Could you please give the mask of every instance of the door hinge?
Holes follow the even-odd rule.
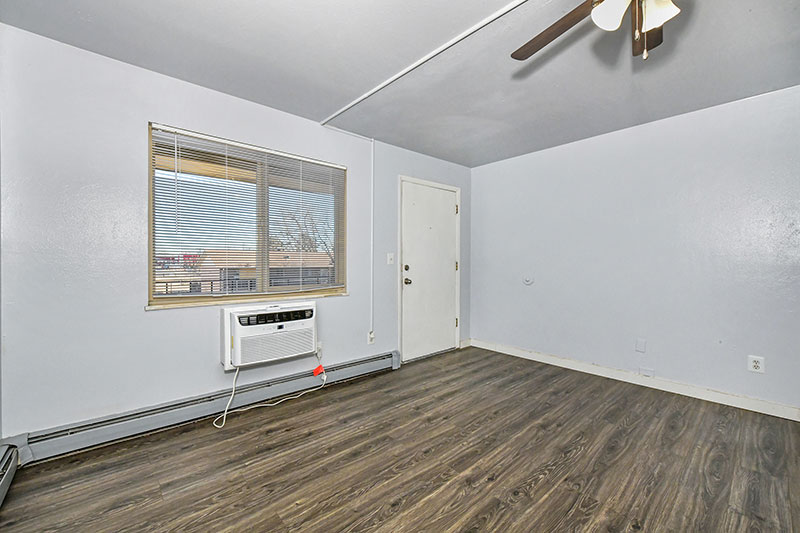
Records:
[[[455,209],[455,214],[458,214],[459,212],[459,208],[458,204],[456,204]]]
[[[458,318],[456,318],[455,321],[455,326],[458,327]]]
[[[456,261],[455,266],[455,270],[458,271],[459,269],[459,265],[458,261]]]

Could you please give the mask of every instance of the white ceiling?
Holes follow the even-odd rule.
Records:
[[[426,0],[106,0],[0,0],[0,21],[65,43],[314,120],[321,120],[469,26],[505,4],[507,0],[462,0],[454,11],[451,3],[432,3]]]
[[[664,27],[665,43],[653,51],[647,63],[630,55],[629,32],[604,33],[587,20],[524,64],[510,59],[510,52],[576,6],[580,0],[531,0],[332,121],[331,125],[470,167],[800,83],[800,2],[793,0],[674,0],[684,11]],[[507,4],[511,0],[462,0],[455,2],[380,0],[295,1],[287,0],[0,0],[0,21],[104,55],[318,121],[326,117],[440,45]]]

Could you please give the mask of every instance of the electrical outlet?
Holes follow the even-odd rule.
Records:
[[[765,373],[765,361],[764,357],[749,355],[747,359],[748,363],[748,370],[752,372],[759,373]]]
[[[651,368],[641,367],[639,369],[639,374],[645,377],[654,377],[655,375],[655,370]]]
[[[375,338],[374,331],[369,331],[371,332],[368,332],[367,340],[367,344],[374,344]]]
[[[387,253],[387,265],[393,265],[395,262],[394,253]]]

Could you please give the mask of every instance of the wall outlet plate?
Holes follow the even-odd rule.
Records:
[[[747,359],[748,369],[749,371],[757,373],[765,373],[765,361],[764,357],[748,355]]]
[[[647,343],[646,339],[642,338],[637,338],[635,344],[635,351],[641,353],[645,353],[646,351],[646,347]]]
[[[639,369],[639,374],[646,377],[654,377],[655,375],[655,370],[651,368],[641,367]]]
[[[393,265],[395,262],[394,253],[387,253],[387,265]]]
[[[375,338],[375,336],[374,331],[369,331],[367,337],[367,344],[374,344]]]

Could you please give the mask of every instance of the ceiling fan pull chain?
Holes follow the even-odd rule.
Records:
[[[635,2],[636,13],[635,14],[636,20],[634,38],[637,41],[639,41],[641,36],[638,22],[639,20],[639,11],[640,1],[642,0],[634,0]]]
[[[649,53],[647,47],[647,32],[644,32],[644,49],[642,57],[645,62],[649,58]],[[646,5],[644,2],[642,5],[642,27],[644,28],[646,25],[646,20],[647,14]]]

